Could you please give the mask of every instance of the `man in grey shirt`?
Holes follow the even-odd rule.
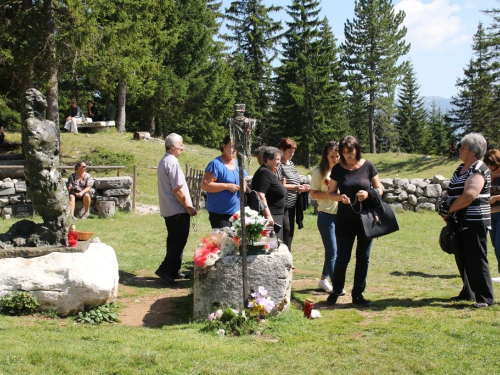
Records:
[[[164,218],[168,234],[166,244],[166,255],[164,260],[156,271],[155,274],[171,285],[176,285],[175,279],[183,278],[187,278],[187,275],[179,272],[182,264],[182,259],[183,251],[188,239],[190,227],[190,216],[197,215],[197,210],[193,207],[186,180],[178,159],[183,149],[183,140],[181,136],[172,132],[166,137],[165,142],[166,153],[159,163],[157,171],[158,183],[158,189],[160,208],[160,214]]]

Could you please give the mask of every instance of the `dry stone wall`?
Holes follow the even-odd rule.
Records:
[[[98,205],[100,201],[114,201],[116,209],[123,211],[131,211],[132,205],[130,197],[133,180],[130,176],[124,176],[122,177],[99,177],[94,179],[94,185],[95,193],[92,199],[91,208],[92,213],[98,213]],[[32,216],[34,212],[32,203],[27,195],[26,185],[25,181],[16,179],[6,178],[0,182],[0,213],[3,219],[18,218],[23,218],[28,216]],[[83,205],[82,201],[76,201],[75,214],[79,213],[83,215]],[[63,179],[64,185],[68,179]]]

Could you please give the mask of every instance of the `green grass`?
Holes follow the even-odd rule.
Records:
[[[461,284],[453,258],[440,250],[437,239],[443,221],[434,213],[398,212],[400,231],[374,241],[365,296],[375,301],[370,309],[351,306],[349,297],[342,297],[334,308],[325,305],[327,295],[316,289],[323,263],[323,250],[314,215],[309,212],[305,215],[304,229],[297,230],[293,248],[295,271],[292,310],[268,322],[263,335],[234,338],[219,338],[214,334],[202,333],[203,323],[191,321],[192,294],[186,297],[172,297],[177,308],[171,323],[154,329],[105,324],[100,326],[75,325],[71,319],[44,319],[36,316],[20,317],[0,316],[0,374],[324,374],[329,373],[352,374],[486,374],[500,372],[499,354],[500,307],[473,310],[468,303],[449,302],[449,297],[458,294]],[[154,296],[169,291],[149,282],[154,276],[154,271],[164,256],[166,232],[163,219],[158,215],[140,216],[136,214],[119,213],[112,219],[100,220],[95,217],[77,223],[78,229],[90,231],[115,249],[120,264],[120,296]],[[123,150],[133,153],[140,167],[139,187],[142,194],[139,202],[156,203],[156,179],[154,167],[164,152],[161,143],[131,141],[131,134],[112,133],[104,135],[62,135],[63,157],[70,158],[87,149],[105,144],[116,152]],[[434,163],[414,155],[365,155],[378,166],[382,177],[397,173],[401,177],[431,177],[437,173],[449,176],[457,164],[456,160],[447,165],[444,158]],[[200,238],[210,232],[207,213],[203,210],[196,220],[197,232],[192,231],[185,251],[184,269],[193,268],[192,257]],[[201,169],[219,152],[189,145],[181,160]],[[324,317],[317,320],[305,320],[299,307],[306,298],[312,298]],[[352,288],[353,268],[353,263],[348,268],[346,290]],[[496,270],[496,260],[490,246],[489,258],[492,271]],[[14,221],[0,221],[0,231],[5,232]],[[426,173],[418,163],[426,163],[431,173]],[[499,286],[495,284],[495,298],[500,301]]]

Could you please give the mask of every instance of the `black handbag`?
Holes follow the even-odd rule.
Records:
[[[366,204],[364,208],[360,201],[360,218],[363,230],[364,238],[371,239],[387,235],[399,230],[399,226],[393,209],[386,203],[380,197],[377,189],[372,189],[369,193],[373,206]]]
[[[247,189],[245,193],[246,205],[246,206],[255,211],[260,215],[262,215],[262,211],[264,210],[264,204],[256,191],[252,190],[251,191],[247,185]]]
[[[457,225],[450,220],[447,225],[442,228],[439,238],[439,242],[441,249],[445,252],[449,254],[455,254],[458,246]]]

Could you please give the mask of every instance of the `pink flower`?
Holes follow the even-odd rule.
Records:
[[[215,316],[217,319],[220,319],[223,313],[224,312],[220,309],[216,311]]]
[[[211,313],[208,317],[208,319],[211,323],[215,318],[215,313]]]

